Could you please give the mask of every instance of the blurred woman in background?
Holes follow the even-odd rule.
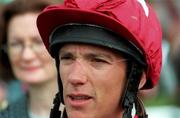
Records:
[[[6,79],[15,78],[21,81],[28,86],[28,90],[26,95],[19,99],[14,103],[9,105],[6,110],[2,111],[0,114],[0,118],[48,118],[52,103],[53,97],[57,90],[56,81],[56,71],[54,62],[46,50],[40,37],[36,27],[36,19],[40,11],[44,9],[47,5],[52,4],[46,0],[17,0],[5,6],[1,18],[3,25],[3,29],[2,36],[0,39],[0,45],[1,49],[0,56],[2,74],[2,78]]]

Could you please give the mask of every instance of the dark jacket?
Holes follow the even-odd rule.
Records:
[[[6,110],[0,112],[0,118],[29,118],[28,114],[27,99],[26,97],[22,97],[15,102],[11,104],[6,108],[8,109],[4,109]]]

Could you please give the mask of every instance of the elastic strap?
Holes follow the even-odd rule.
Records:
[[[61,114],[61,111],[59,111],[60,103],[60,98],[59,100],[60,96],[59,92],[58,92],[55,97],[53,101],[54,106],[53,107],[51,110],[50,114],[50,118],[60,118]]]
[[[125,91],[122,104],[124,109],[123,118],[132,118],[132,112],[133,104],[135,104],[136,112],[136,116],[137,114],[138,118],[147,118],[147,116],[143,105],[139,98],[137,96],[138,89],[142,74],[142,67],[139,67],[141,66],[135,63],[131,63],[133,64],[130,66],[128,66],[132,69],[131,70],[129,74],[129,76],[126,84]]]
[[[51,110],[50,114],[50,118],[60,118],[61,114],[61,110],[60,112],[59,109],[61,103],[64,103],[63,99],[63,95],[62,97],[63,93],[63,89],[62,85],[61,87],[62,83],[60,79],[59,68],[60,61],[59,63],[59,58],[55,58],[57,71],[58,80],[57,78],[58,87],[59,91],[56,95],[53,102],[54,105],[52,109]],[[60,92],[62,93],[61,95]],[[65,118],[64,116],[63,118]]]

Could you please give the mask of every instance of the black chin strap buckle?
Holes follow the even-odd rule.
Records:
[[[124,106],[123,104],[124,110],[123,118],[132,118],[131,113],[133,108],[134,98],[134,94],[128,91],[127,90],[126,95],[124,101]]]
[[[125,90],[124,98],[122,104],[124,109],[123,118],[132,118],[132,114],[133,104],[137,103],[136,102],[136,98],[138,90],[138,88],[142,74],[142,70],[140,69],[136,63],[131,63],[133,64],[129,67],[131,67],[131,72],[130,70],[129,76],[127,82],[127,84]]]
[[[59,94],[60,96],[59,92],[58,92],[55,97],[53,103],[54,105],[52,109],[51,110],[50,114],[50,118],[60,118],[61,114],[61,111],[59,111],[60,103],[60,98]]]

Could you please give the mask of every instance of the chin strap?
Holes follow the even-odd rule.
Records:
[[[60,118],[61,114],[61,111],[59,111],[60,103],[60,96],[59,92],[58,92],[55,97],[53,103],[54,105],[52,109],[51,110],[50,114],[50,118]]]
[[[58,92],[55,97],[53,103],[54,105],[52,109],[51,110],[50,114],[50,118],[61,118],[61,113],[62,115],[62,118],[68,118],[66,112],[66,111],[64,108],[63,115],[61,111],[59,111],[60,103],[61,105],[60,98],[60,93]]]
[[[132,118],[132,117],[131,113],[132,115],[133,104],[135,104],[136,112],[136,116],[139,118],[147,118],[147,116],[143,105],[141,101],[137,96],[138,89],[140,81],[142,74],[142,70],[139,66],[138,68],[138,64],[134,63],[133,62],[131,66],[131,70],[129,74],[129,75],[125,89],[125,91],[122,104],[124,109],[123,118]]]
[[[56,95],[53,102],[54,105],[52,109],[51,110],[50,114],[50,118],[60,118],[62,113],[61,112],[60,110],[59,112],[60,104],[63,103],[64,103],[63,98],[62,94],[63,96],[63,89],[62,85],[61,87],[62,83],[60,79],[59,70],[59,66],[60,62],[59,64],[59,58],[55,58],[57,71],[58,80],[57,78],[58,87],[59,91]],[[63,116],[62,118],[67,118],[66,112],[64,109]]]

